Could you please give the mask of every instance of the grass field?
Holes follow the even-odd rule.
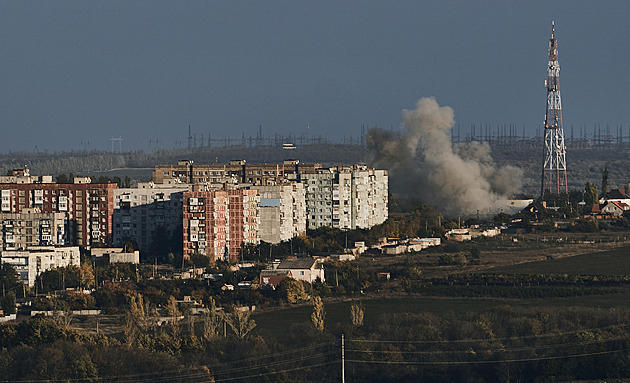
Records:
[[[421,297],[406,296],[385,298],[381,297],[360,299],[365,311],[365,324],[375,323],[385,314],[419,313],[425,312],[441,316],[455,315],[470,312],[480,312],[500,306],[512,306],[546,308],[565,307],[588,307],[606,310],[618,307],[629,308],[630,288],[621,288],[618,293],[602,295],[578,296],[565,298],[525,299],[477,298]],[[630,246],[626,246],[578,255],[493,268],[480,271],[484,273],[525,274],[612,275],[630,275]],[[255,314],[254,318],[259,326],[253,331],[263,336],[280,336],[294,325],[310,325],[311,306],[296,306]],[[341,324],[350,325],[350,301],[325,301],[326,319],[326,326],[330,329]],[[554,249],[545,249],[541,252],[552,252]]]
[[[558,274],[581,275],[630,275],[630,246],[624,246],[619,248],[598,252],[596,252],[557,259],[552,259],[500,267],[484,270],[483,273],[536,274]]]
[[[365,299],[360,301],[364,308],[366,324],[374,324],[385,314],[422,313],[429,313],[439,316],[443,316],[482,312],[500,306],[512,306],[546,308],[569,307],[588,307],[606,310],[619,307],[628,308],[629,289],[623,289],[619,294],[583,296],[579,297],[539,299],[483,299],[461,298],[425,297],[408,297]],[[303,324],[310,325],[310,316],[312,312],[312,306],[306,306],[292,307],[255,314],[253,318],[257,324],[257,328],[253,332],[264,337],[269,336],[277,337],[290,330],[293,326]],[[325,302],[326,320],[326,326],[330,329],[342,324],[350,325],[350,301],[343,302]]]

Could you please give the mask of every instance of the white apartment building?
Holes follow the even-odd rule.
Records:
[[[141,250],[147,250],[153,238],[153,234],[158,227],[163,227],[167,233],[171,233],[182,223],[183,201],[183,193],[192,189],[192,184],[157,185],[150,183],[139,183],[137,188],[122,188],[114,189],[113,232],[113,245],[118,246],[123,246],[127,240],[135,240]]]
[[[30,286],[34,286],[37,278],[41,273],[55,268],[71,266],[80,266],[80,252],[78,246],[69,247],[35,246],[26,250],[18,251],[2,251],[0,257],[0,262],[9,264],[15,267],[22,282]]]
[[[278,243],[306,233],[306,204],[304,184],[297,182],[291,182],[272,186],[256,186],[255,189],[259,190],[260,202],[260,208],[259,212],[260,222],[260,240],[270,243]]]
[[[33,246],[62,245],[66,244],[66,227],[67,221],[64,213],[58,212],[43,212],[38,208],[24,208],[21,213],[0,212],[0,250],[18,250]]]
[[[386,170],[375,170],[362,165],[324,169],[319,169],[314,172],[300,175],[306,188],[307,220],[309,229],[314,229],[325,226],[342,229],[369,228],[384,222],[388,216],[388,176]]]

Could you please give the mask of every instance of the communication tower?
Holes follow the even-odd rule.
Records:
[[[565,159],[566,150],[563,131],[561,101],[559,85],[559,73],[560,69],[558,59],[557,42],[555,38],[555,27],[552,21],[552,30],[549,48],[548,79],[544,82],[547,90],[547,98],[544,130],[543,161],[541,191],[541,198],[548,194],[560,194],[567,193],[566,158]]]

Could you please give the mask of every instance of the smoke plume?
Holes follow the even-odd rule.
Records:
[[[418,197],[447,214],[470,216],[477,214],[487,215],[497,211],[497,204],[519,190],[521,186],[522,170],[511,166],[506,166],[497,169],[490,155],[490,148],[487,143],[473,142],[452,146],[450,131],[454,125],[454,113],[451,107],[440,107],[434,98],[423,98],[418,101],[415,110],[403,110],[402,116],[403,128],[401,132],[385,131],[377,128],[368,130],[367,141],[370,152],[368,161],[373,167],[389,169],[390,189],[395,194]]]

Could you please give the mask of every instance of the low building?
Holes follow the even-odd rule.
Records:
[[[12,265],[16,270],[22,282],[30,286],[34,286],[37,278],[41,273],[55,268],[71,266],[80,266],[80,252],[78,246],[68,247],[37,246],[21,251],[1,251],[0,262]]]
[[[447,240],[457,241],[460,242],[464,241],[468,241],[472,239],[471,233],[470,233],[469,229],[452,229],[445,234]]]
[[[300,280],[312,283],[319,279],[323,283],[325,280],[324,267],[320,260],[310,257],[305,257],[303,258],[282,260],[275,268],[275,270],[285,272],[290,272],[291,277],[297,280]]]
[[[630,206],[630,196],[627,195],[625,189],[615,189],[606,193],[599,201],[600,204],[605,204],[614,201],[622,203]]]
[[[438,246],[442,243],[440,238],[412,238],[408,239],[388,238],[379,238],[379,245],[375,247],[380,249],[385,254],[396,255],[411,252],[417,252],[433,246]]]
[[[293,277],[290,270],[279,270],[274,269],[270,270],[262,270],[260,274],[260,285],[271,285],[274,289],[278,287],[282,280],[288,277]]]
[[[101,265],[111,264],[116,263],[126,263],[139,264],[140,260],[139,251],[137,250],[130,252],[125,252],[123,248],[91,248],[91,257],[93,261]]]
[[[592,215],[596,216],[599,215],[603,218],[612,217],[619,217],[623,215],[626,211],[630,210],[630,206],[624,203],[617,201],[611,200],[601,204],[594,204],[592,210]]]

